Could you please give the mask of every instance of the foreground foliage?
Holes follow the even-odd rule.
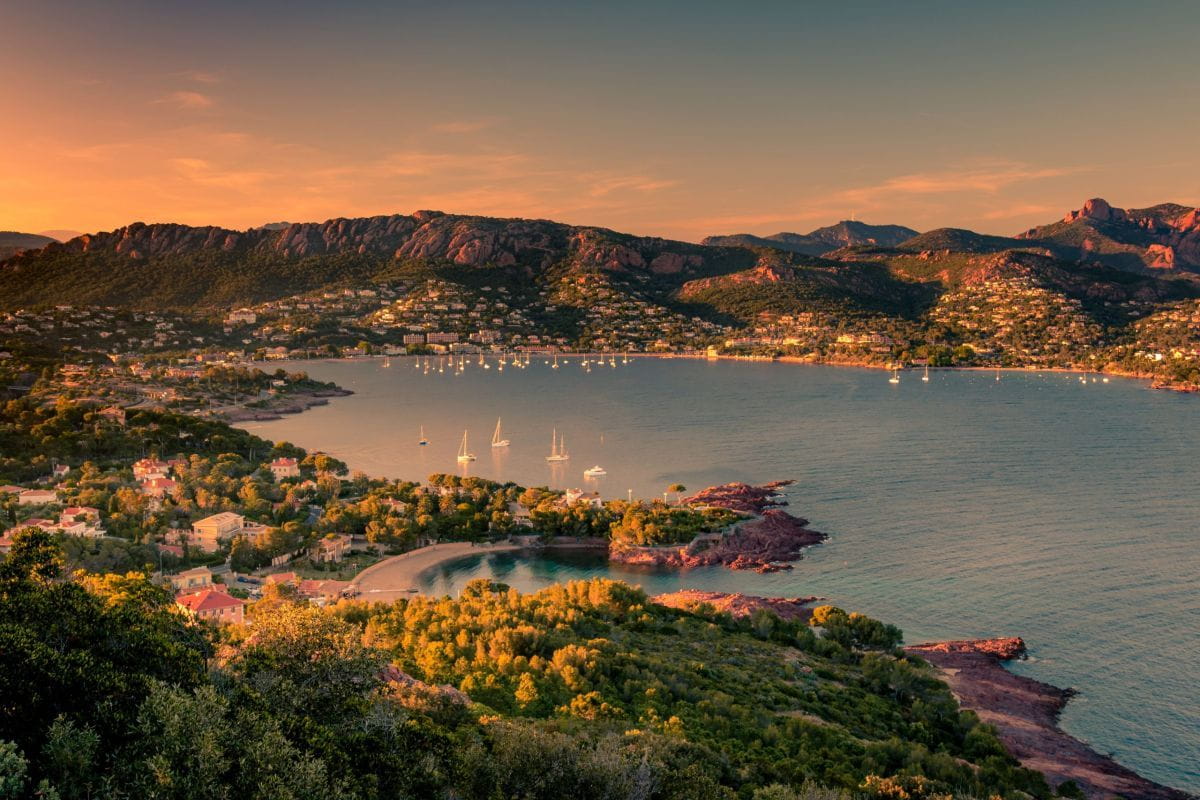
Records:
[[[882,796],[1050,794],[1040,775],[1018,767],[974,715],[963,711],[925,665],[894,650],[900,632],[865,617],[823,607],[817,629],[764,614],[742,621],[704,611],[689,613],[654,605],[636,588],[606,580],[570,583],[527,596],[487,581],[469,584],[459,600],[422,598],[375,606],[346,602],[332,609],[315,609],[273,592],[252,608],[250,624],[214,630],[186,621],[166,593],[141,576],[64,576],[62,554],[43,531],[24,531],[0,567],[0,796],[160,798],[561,798],[831,798],[843,790]],[[396,667],[421,680],[408,682]]]

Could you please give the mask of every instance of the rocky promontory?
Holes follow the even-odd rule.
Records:
[[[651,602],[672,608],[691,611],[701,605],[707,605],[719,612],[728,613],[735,618],[747,617],[760,610],[770,611],[782,619],[806,621],[812,617],[812,604],[821,599],[817,597],[787,598],[766,597],[736,593],[727,593],[699,590],[683,590],[650,597]]]
[[[709,566],[724,566],[731,569],[770,572],[791,568],[791,563],[801,558],[803,549],[828,539],[826,534],[809,529],[807,520],[789,514],[776,507],[787,503],[777,492],[792,481],[781,481],[758,486],[741,483],[731,483],[706,489],[684,500],[685,504],[695,507],[719,507],[743,513],[747,519],[720,533],[700,535],[686,545],[643,547],[614,544],[610,549],[610,560],[620,563],[672,568],[687,568]]]
[[[1090,800],[1106,800],[1117,796],[1132,800],[1187,800],[1187,793],[1149,781],[1062,731],[1057,725],[1059,713],[1075,692],[1014,674],[1003,667],[1003,662],[1024,657],[1026,650],[1024,640],[1008,638],[954,641],[914,645],[905,648],[908,653],[919,656],[938,668],[963,707],[974,710],[984,722],[995,726],[1001,741],[1013,756],[1025,766],[1043,773],[1054,787],[1073,780]]]

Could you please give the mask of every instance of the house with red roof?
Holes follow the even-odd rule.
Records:
[[[210,588],[187,594],[179,595],[175,602],[188,614],[194,618],[205,622],[241,624],[244,620],[244,608],[246,601],[233,597],[222,590]]]
[[[281,457],[274,460],[268,465],[276,481],[287,478],[300,476],[300,470],[298,460],[294,458]]]

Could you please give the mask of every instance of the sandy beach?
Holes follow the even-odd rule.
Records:
[[[359,591],[359,599],[375,602],[390,602],[398,598],[410,596],[416,593],[416,579],[423,572],[444,563],[475,554],[515,551],[521,549],[519,545],[504,543],[489,545],[477,545],[467,542],[453,542],[433,545],[408,552],[387,559],[366,569],[354,578],[352,583]]]

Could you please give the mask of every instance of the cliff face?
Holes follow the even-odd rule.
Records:
[[[1034,228],[1017,235],[1022,239],[1042,241],[1067,251],[1082,261],[1096,261],[1126,268],[1200,270],[1200,209],[1169,203],[1141,209],[1124,209],[1114,207],[1100,197],[1085,202],[1081,208],[1070,212],[1059,222]]]

